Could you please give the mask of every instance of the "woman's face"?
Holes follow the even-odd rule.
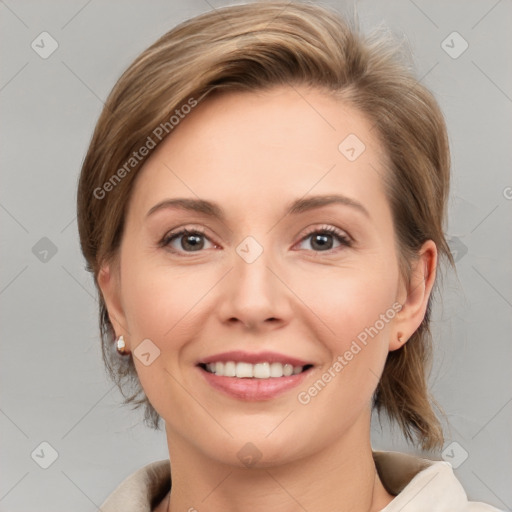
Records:
[[[354,449],[369,436],[371,398],[382,372],[388,351],[398,348],[398,330],[408,339],[422,320],[429,290],[416,300],[415,310],[408,314],[407,290],[401,285],[392,218],[382,181],[384,155],[370,124],[358,112],[314,89],[282,87],[259,93],[230,93],[207,99],[193,110],[149,158],[137,179],[129,205],[117,268],[103,267],[99,280],[117,335],[124,335],[146,395],[165,422],[169,443],[230,464],[271,464],[296,460],[342,442]],[[435,246],[429,252],[435,265]]]

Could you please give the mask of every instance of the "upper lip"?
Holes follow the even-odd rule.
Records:
[[[293,357],[275,352],[267,351],[255,353],[251,353],[243,351],[229,351],[206,357],[200,360],[197,364],[206,364],[216,362],[226,362],[230,361],[239,362],[244,362],[254,364],[265,362],[273,363],[276,362],[284,364],[289,364],[293,366],[302,366],[311,365],[312,363]]]

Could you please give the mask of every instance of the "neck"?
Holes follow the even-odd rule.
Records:
[[[172,453],[171,476],[172,486],[170,496],[164,499],[157,512],[191,511],[207,509],[211,512],[258,512],[262,510],[272,510],[276,512],[295,512],[299,510],[337,510],[345,512],[376,512],[385,507],[393,498],[382,485],[373,460],[369,431],[354,424],[351,431],[335,443],[311,455],[280,465],[270,465],[264,468],[244,468],[220,462],[199,452],[174,432],[167,431],[169,448]]]

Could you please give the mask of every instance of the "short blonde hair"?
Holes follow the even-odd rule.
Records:
[[[410,265],[422,244],[429,239],[435,242],[440,256],[454,264],[443,231],[449,187],[450,159],[445,123],[441,112],[431,93],[419,83],[397,55],[397,47],[390,46],[383,40],[365,38],[338,14],[325,7],[300,2],[262,1],[217,9],[184,22],[165,34],[146,50],[127,68],[113,88],[97,123],[81,172],[78,190],[78,223],[82,251],[96,282],[101,263],[116,257],[122,236],[126,209],[137,174],[150,154],[131,160],[134,153],[144,146],[157,127],[168,127],[158,143],[172,132],[169,120],[186,106],[202,100],[214,91],[258,91],[281,85],[306,85],[321,89],[354,107],[371,121],[386,152],[382,162],[390,170],[384,177],[387,196],[392,210],[402,277],[407,281],[410,275]],[[372,405],[380,414],[382,409],[399,424],[407,440],[411,442],[415,433],[423,449],[429,450],[443,445],[443,432],[432,406],[435,402],[427,390],[427,379],[431,366],[431,337],[429,329],[431,296],[424,320],[409,340],[399,349],[389,353],[381,379],[374,394]],[[103,358],[110,376],[117,385],[128,403],[145,406],[145,420],[158,430],[160,417],[145,395],[138,379],[132,357],[119,358],[114,348],[114,330],[98,287]],[[125,394],[125,385],[132,385],[132,393]]]

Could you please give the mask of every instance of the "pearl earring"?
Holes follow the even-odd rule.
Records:
[[[127,355],[127,351],[125,349],[126,345],[124,339],[124,338],[122,335],[118,337],[116,341],[116,348],[118,352],[119,353],[123,355]]]

